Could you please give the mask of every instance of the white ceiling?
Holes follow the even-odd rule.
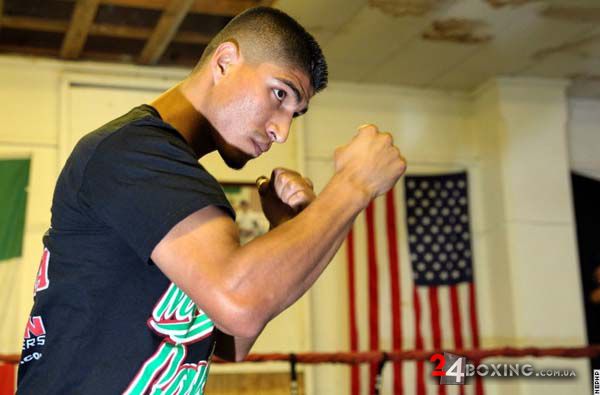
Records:
[[[331,79],[357,82],[404,85],[447,90],[472,90],[493,76],[530,76],[575,79],[574,94],[600,97],[600,0],[277,0],[273,5],[296,17],[317,39],[323,48],[329,64]],[[458,25],[474,24],[474,36],[490,36],[490,41],[475,43],[424,39],[423,34],[432,28],[434,21],[443,22],[453,18],[464,20]],[[400,15],[406,5],[430,10],[420,15]]]

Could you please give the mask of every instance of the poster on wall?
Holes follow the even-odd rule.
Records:
[[[269,229],[269,223],[262,211],[259,193],[254,183],[222,183],[223,188],[229,201],[236,212],[236,222],[239,228],[241,245],[245,244],[256,237],[266,233]]]

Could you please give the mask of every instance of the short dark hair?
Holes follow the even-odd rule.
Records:
[[[270,7],[256,7],[248,9],[231,20],[207,45],[195,70],[202,66],[210,57],[221,43],[231,41],[240,46],[245,57],[254,62],[273,61],[296,67],[307,74],[310,78],[311,85],[315,93],[325,88],[328,81],[328,75],[327,64],[321,49],[314,37],[303,28],[299,23],[286,13]]]

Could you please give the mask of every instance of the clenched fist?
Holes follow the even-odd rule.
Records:
[[[374,124],[362,125],[353,139],[347,144],[336,149],[334,158],[336,175],[341,177],[354,186],[355,189],[363,193],[366,203],[391,189],[406,170],[406,162],[399,150],[393,143],[393,139],[390,133],[380,132]]]
[[[277,168],[273,170],[270,179],[263,176],[257,180],[257,185],[261,199],[261,205],[264,213],[270,223],[272,228],[280,224],[293,217],[307,206],[314,200],[316,196],[314,192],[312,182],[307,178],[295,171],[283,168]]]

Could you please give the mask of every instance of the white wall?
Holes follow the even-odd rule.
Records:
[[[525,80],[501,80],[471,95],[455,94],[411,89],[334,83],[311,102],[310,111],[296,127],[296,150],[306,154],[292,159],[297,168],[304,168],[320,190],[332,172],[331,156],[335,147],[348,141],[361,123],[372,122],[391,132],[407,158],[411,173],[438,172],[465,169],[469,172],[473,238],[482,346],[517,345],[578,345],[584,342],[580,295],[568,181],[568,158],[566,152],[566,102],[564,98],[564,84]],[[103,79],[144,78],[159,83],[184,77],[185,70],[153,69],[129,66],[111,66],[0,57],[0,109],[4,124],[0,132],[0,155],[26,154],[33,157],[23,264],[19,269],[19,286],[12,301],[16,332],[0,336],[0,353],[18,353],[23,324],[31,305],[31,290],[41,251],[41,236],[48,226],[52,190],[60,167],[59,142],[64,129],[64,82],[67,75],[77,74]],[[308,343],[317,351],[348,350],[346,270],[343,250],[317,283],[311,294]],[[486,382],[487,393],[535,394],[543,393],[589,393],[589,385],[584,362],[548,361],[561,367],[577,365],[582,376],[553,389],[544,384]],[[345,394],[349,392],[348,368],[331,365],[319,365],[314,371],[314,393]],[[241,177],[247,180],[277,164],[267,162]],[[596,117],[583,124],[583,134],[590,138]],[[237,176],[215,167],[217,173],[230,180]],[[402,248],[401,263],[408,264],[407,248]],[[293,150],[284,152],[277,160],[289,160]],[[590,161],[597,160],[590,150],[586,156]]]
[[[52,78],[53,73],[44,68],[34,69],[36,63],[30,63],[31,67],[24,69],[22,63],[10,63],[2,66],[0,74],[0,107],[2,111],[3,126],[0,130],[0,157],[23,156],[31,158],[31,167],[23,251],[23,258],[18,264],[18,268],[7,266],[0,268],[3,279],[14,269],[15,281],[1,286],[13,289],[8,300],[2,300],[2,306],[10,308],[9,312],[1,313],[5,320],[0,340],[0,352],[9,353],[19,353],[22,334],[27,316],[22,313],[30,308],[35,274],[42,252],[41,239],[48,226],[50,218],[49,208],[55,179],[57,175],[57,143],[56,139],[58,122],[58,78]],[[14,283],[20,286],[11,288]]]
[[[485,169],[486,202],[495,202],[484,212],[487,218],[490,273],[494,281],[488,285],[497,290],[498,297],[493,305],[496,331],[501,344],[507,341],[501,337],[513,335],[509,342],[518,346],[532,345],[541,347],[550,345],[579,346],[586,344],[579,267],[576,249],[567,141],[567,103],[565,82],[531,79],[500,79],[483,87],[475,96],[476,106],[475,117],[480,119],[479,129],[488,136],[482,140],[482,162]],[[576,369],[579,377],[576,381],[553,383],[538,380],[520,381],[511,391],[525,394],[552,393],[561,394],[568,390],[577,393],[589,392],[589,367],[586,359],[566,362],[553,359],[535,360],[538,366],[568,366]]]
[[[582,98],[573,97],[569,99],[569,116],[568,125],[569,149],[571,169],[583,175],[600,180],[600,99]]]

